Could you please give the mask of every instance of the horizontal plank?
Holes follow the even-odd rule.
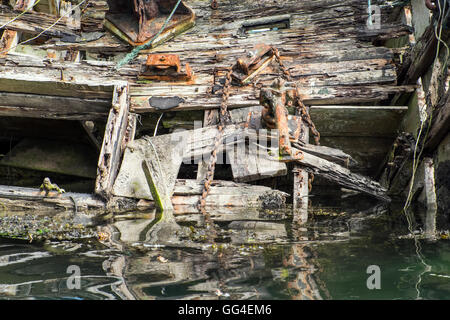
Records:
[[[0,92],[0,116],[8,116],[25,117],[55,119],[78,120],[95,120],[106,119],[111,107],[111,100],[105,99],[84,99],[68,97],[28,94],[16,93]]]
[[[131,98],[131,110],[136,113],[157,112],[158,110],[151,106],[148,102],[149,98],[153,96],[177,96],[183,98],[185,101],[169,111],[205,110],[219,108],[221,101],[221,97],[217,95],[212,96],[208,91],[210,87],[206,86],[173,86],[169,88],[165,87],[147,87],[133,85],[130,90]],[[356,86],[334,87],[308,87],[302,86],[300,89],[302,99],[306,105],[326,105],[337,104],[368,103],[388,99],[389,95],[398,92],[413,92],[417,86],[387,86]],[[250,88],[231,88],[228,103],[228,109],[250,107],[259,105],[259,93]]]
[[[73,97],[87,99],[112,99],[112,95],[114,84],[112,83],[94,81],[90,82],[73,82],[58,80],[52,80],[45,77],[40,77],[36,75],[31,76],[26,74],[17,74],[14,76],[10,76],[0,75],[0,92],[19,93],[36,94],[54,96]]]

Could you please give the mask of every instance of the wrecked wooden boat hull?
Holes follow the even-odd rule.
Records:
[[[52,0],[40,4],[27,0],[25,7],[14,10],[12,5],[0,5],[0,79],[0,177],[8,176],[12,169],[19,177],[33,171],[36,179],[55,175],[60,179],[88,179],[92,187],[84,193],[40,195],[38,189],[8,186],[0,182],[0,207],[6,211],[30,209],[104,214],[149,209],[172,210],[179,221],[201,215],[198,204],[204,203],[215,219],[239,218],[237,211],[244,209],[251,213],[246,218],[259,219],[259,211],[284,209],[292,198],[294,221],[307,221],[310,189],[331,183],[369,195],[386,203],[393,196],[405,196],[413,191],[433,211],[433,205],[445,211],[448,205],[434,196],[432,176],[445,175],[448,162],[448,93],[443,78],[435,75],[445,69],[442,63],[431,66],[438,41],[434,37],[434,25],[412,29],[411,6],[396,2],[379,5],[381,16],[375,16],[376,28],[368,24],[367,3],[355,0],[284,1],[282,6],[269,1],[246,0],[221,4],[213,11],[209,2],[200,0],[183,0],[185,17],[177,17],[162,36],[150,43],[135,57],[122,60],[131,47],[148,41],[158,28],[146,28],[149,21],[170,21],[170,1],[150,1],[157,14],[151,14],[152,7],[126,10],[120,18],[113,18],[122,2],[113,0],[66,3],[60,7]],[[424,121],[417,122],[423,108],[434,110],[429,139],[424,142],[428,160],[421,163],[419,181],[409,186],[416,141],[421,139],[418,129]],[[446,200],[447,182],[439,179],[436,187]],[[66,158],[73,161],[56,161],[58,146],[63,145]],[[433,155],[439,168],[427,170]],[[397,138],[401,131],[409,133],[412,140]],[[282,87],[273,85],[282,78],[287,81]],[[425,101],[425,90],[430,91],[430,101]],[[419,38],[416,47],[411,40],[413,35]],[[260,97],[265,92],[268,97],[263,104]],[[321,146],[308,143],[313,139],[320,142]],[[417,81],[426,74],[430,81]],[[25,187],[38,187],[36,180]],[[278,107],[270,111],[270,103]],[[31,152],[35,146],[41,153]],[[190,140],[175,141],[188,136]]]

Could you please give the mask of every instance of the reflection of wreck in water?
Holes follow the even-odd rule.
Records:
[[[435,58],[436,44],[447,41],[447,14],[434,15],[428,24],[429,13],[410,9],[425,5],[420,0],[408,5],[403,2],[387,2],[375,7],[381,14],[372,17],[376,26],[368,24],[367,3],[355,0],[284,1],[282,6],[268,1],[223,2],[217,8],[202,0],[153,0],[149,1],[89,0],[58,1],[57,0],[0,1],[0,178],[0,209],[71,210],[77,212],[119,212],[150,208],[173,209],[176,221],[191,220],[203,208],[213,213],[212,219],[220,222],[227,214],[239,221],[239,209],[249,208],[247,219],[262,219],[261,210],[285,209],[292,199],[294,221],[306,222],[311,182],[318,189],[325,188],[330,182],[389,202],[389,196],[403,196],[411,189],[411,199],[417,199],[428,207],[427,232],[433,234],[436,210],[445,211],[448,182],[433,177],[446,176],[448,169],[448,94],[444,78],[436,75],[446,71],[444,50]],[[48,175],[65,189],[90,193],[44,194],[35,188]],[[422,143],[427,157],[417,168],[417,182],[409,189],[415,147]],[[419,120],[423,108],[435,113],[429,125],[430,136],[424,139],[417,133],[425,122]],[[433,31],[442,24],[442,38],[438,42]],[[133,49],[141,49],[134,58],[121,59]],[[27,180],[15,181],[25,175]]]

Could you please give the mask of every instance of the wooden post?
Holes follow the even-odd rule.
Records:
[[[308,197],[309,193],[308,176],[308,172],[302,168],[300,164],[294,164],[294,168],[293,171],[294,175],[293,194],[293,221],[298,224],[303,224],[307,222],[308,216]],[[297,118],[301,129],[299,140],[305,143],[309,143],[309,129],[302,119],[300,114]]]
[[[125,138],[128,126],[129,105],[128,90],[128,84],[124,83],[115,86],[113,95],[112,104],[107,123],[103,142],[98,164],[97,177],[95,189],[96,193],[107,199],[110,197],[111,190],[118,172],[123,152],[123,141]]]
[[[203,127],[205,127],[212,126],[217,124],[218,116],[218,110],[216,109],[211,109],[209,110],[205,110],[204,114],[204,118]],[[202,159],[198,165],[197,177],[197,181],[202,181],[206,179],[207,170],[209,161],[205,161],[202,156]]]
[[[424,190],[426,198],[426,203],[427,211],[426,209],[425,230],[425,237],[428,239],[434,239],[436,234],[436,224],[437,202],[435,190],[435,180],[433,160],[432,158],[424,158],[423,162],[424,168]]]

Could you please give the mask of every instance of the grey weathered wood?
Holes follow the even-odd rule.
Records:
[[[104,99],[85,99],[70,97],[55,96],[45,95],[18,93],[0,92],[0,116],[8,116],[55,119],[78,120],[105,120],[109,112],[111,101]]]
[[[154,157],[149,159],[142,162],[142,167],[153,198],[156,205],[160,211],[174,210],[171,201],[171,195],[168,189],[167,184],[165,180],[164,173],[161,168],[161,165],[156,157],[156,153]]]
[[[371,195],[383,201],[390,201],[390,198],[386,194],[386,189],[381,186],[378,182],[374,181],[367,177],[353,173],[348,169],[329,161],[304,152],[304,159],[296,162],[305,166],[307,170],[311,172],[315,175],[320,176],[326,179],[334,182],[342,186]]]
[[[336,164],[308,153],[304,152],[305,158],[298,162],[312,173],[320,175],[341,185],[363,192],[365,192],[383,200],[390,200],[385,194],[386,190],[377,183],[366,177],[353,173],[348,169]],[[197,158],[210,153],[212,149],[215,135],[217,134],[217,128],[213,127],[208,127],[195,130],[184,131],[174,134],[168,135],[173,144],[171,147],[177,149],[181,154],[184,160],[189,161],[192,157]],[[145,199],[149,197],[150,192],[142,189],[142,183],[138,183],[135,191],[129,175],[123,174],[124,180],[120,179],[120,190],[114,194],[120,196],[132,196]],[[224,141],[233,141],[233,144],[239,142],[239,139],[234,140],[234,137],[242,137],[242,131],[247,132],[249,137],[257,133],[254,131],[246,129],[239,125],[230,125],[224,128]],[[259,140],[273,138],[264,132],[259,132]],[[221,144],[219,151],[225,147],[225,144]],[[142,176],[137,172],[135,177]],[[299,150],[293,147],[294,152]],[[274,162],[278,159],[273,158]]]
[[[247,134],[243,131],[241,135],[238,134],[230,139],[225,139],[227,159],[231,165],[233,180],[239,182],[248,182],[273,177],[285,175],[287,174],[287,169],[285,164],[273,159],[268,155],[268,151],[260,147],[258,143],[257,137],[250,137],[248,144],[246,141]],[[267,145],[267,139],[264,138],[264,145]],[[240,141],[235,144],[232,141]]]
[[[425,230],[425,234],[428,239],[434,239],[436,236],[436,226],[437,204],[437,200],[435,186],[435,174],[433,160],[432,158],[424,158],[423,162],[424,168],[424,189],[426,200],[426,209]]]
[[[216,109],[213,109],[209,110],[205,110],[204,113],[203,126],[205,127],[212,126],[217,124],[218,116],[218,110]],[[208,159],[210,158],[204,159],[202,158],[198,165],[197,178],[197,180],[201,181],[206,179],[208,164],[209,166],[209,162]]]
[[[9,186],[0,185],[0,211],[37,211],[62,210],[75,211],[75,203],[78,212],[89,213],[101,212],[104,211],[106,207],[104,202],[94,195],[90,194],[73,193],[69,192],[61,194],[52,191],[45,197],[45,193],[36,188],[28,188]]]
[[[41,33],[44,29],[48,28],[50,29],[43,33],[54,37],[75,36],[76,34],[73,27],[68,26],[68,19],[64,17],[55,25],[51,29],[50,27],[55,21],[55,16],[49,14],[36,12],[28,12],[12,22],[8,24],[8,28],[12,30],[20,31],[32,34],[36,34]],[[0,10],[0,25],[2,25],[17,17],[17,13],[1,5]]]
[[[146,136],[127,144],[124,154],[123,161],[112,191],[115,196],[131,197],[141,199],[153,199],[152,193],[141,165],[143,161],[151,161],[152,167],[162,171],[166,186],[166,191],[169,197],[172,196],[175,183],[183,158],[183,148],[186,147],[183,140],[177,140],[175,135],[159,135],[161,136],[150,137]]]
[[[301,92],[304,103],[311,106],[320,105],[347,104],[378,101],[388,99],[388,95],[400,92],[414,92],[416,85],[400,86],[384,85],[386,86],[326,86],[322,87],[312,86],[302,86]],[[220,105],[221,98],[217,95],[211,96],[207,93],[209,86],[194,85],[190,86],[184,86],[172,87],[170,92],[184,98],[186,101],[170,111],[206,110],[216,108]],[[155,108],[150,107],[147,99],[153,95],[167,94],[167,88],[161,87],[144,87],[132,86],[131,91],[131,108],[135,113],[158,112]],[[248,87],[231,88],[228,109],[251,107],[259,105],[259,97],[252,88]]]
[[[303,169],[299,164],[294,164],[293,173],[294,177],[293,188],[293,221],[297,223],[302,224],[306,223],[308,219],[309,191],[309,182],[308,184],[309,175],[307,171]],[[306,124],[301,117],[297,117],[298,124],[301,129],[299,140],[305,144],[309,142],[309,129]]]
[[[126,132],[128,125],[129,103],[128,94],[128,86],[124,84],[115,86],[112,102],[112,107],[110,111],[106,127],[101,151],[98,163],[97,177],[95,187],[95,192],[105,198],[109,198],[111,195],[110,193],[117,175],[123,152],[122,145],[125,138]]]
[[[302,144],[298,142],[293,142],[292,145],[298,149],[320,157],[348,168],[355,167],[358,165],[357,161],[348,154],[338,149],[325,146],[321,145],[320,146],[311,144]]]
[[[25,188],[0,185],[0,212],[6,211],[11,212],[22,211],[47,211],[52,210],[75,211],[75,203],[78,211],[89,214],[100,214],[110,211],[118,213],[133,210],[155,209],[154,201],[142,200],[138,202],[132,199],[118,198],[113,198],[116,202],[122,204],[118,206],[106,206],[105,201],[93,194],[66,193],[60,194],[52,191],[47,196],[37,188]],[[278,215],[270,214],[266,216],[261,216],[261,209],[284,209],[286,198],[289,194],[262,186],[235,183],[230,181],[216,181],[211,184],[211,198],[207,199],[206,209],[214,209],[213,219],[224,220],[236,219],[245,220],[277,220],[286,218],[283,214]],[[201,216],[197,208],[197,204],[201,194],[203,186],[200,182],[193,180],[178,179],[175,185],[172,203],[175,216],[180,216],[192,214]]]
[[[435,109],[432,116],[432,121],[431,126],[429,130],[427,140],[425,143],[425,148],[429,150],[434,150],[445,137],[448,133],[450,129],[450,92],[446,92],[448,93],[442,98],[442,100]]]

